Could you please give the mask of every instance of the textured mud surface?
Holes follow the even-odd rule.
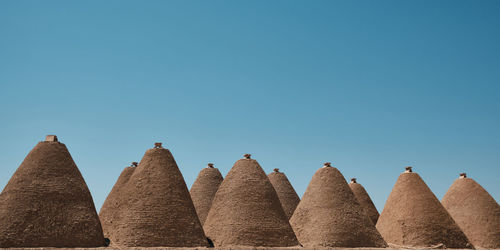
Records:
[[[434,248],[399,248],[395,247],[387,248],[339,248],[317,247],[313,248],[291,247],[252,247],[234,246],[232,247],[224,247],[206,248],[202,247],[192,248],[186,248],[164,247],[132,247],[120,248],[116,247],[98,248],[12,248],[12,250],[23,249],[51,249],[62,250],[66,249],[77,250],[91,249],[108,250],[117,250],[121,249],[134,250],[146,249],[151,250],[193,250],[197,249],[210,250],[312,250],[319,249],[324,250],[328,249],[347,250],[357,249],[368,250],[372,250],[378,249],[376,250],[385,249],[389,250],[392,249],[436,249]],[[460,250],[459,248],[455,250]]]
[[[265,173],[257,162],[252,159],[241,159],[236,162],[220,186],[216,194],[206,221],[204,225],[205,232],[209,238],[213,241],[215,246],[229,246],[234,245],[257,246],[296,246],[299,244],[283,210],[276,192]]]
[[[205,221],[212,204],[213,199],[219,187],[223,180],[223,178],[221,174],[217,168],[208,167],[201,170],[195,181],[192,186],[190,192],[195,208],[201,223],[203,225]]]
[[[53,142],[40,142],[32,149],[10,180],[0,195],[0,247],[32,246],[91,247],[103,246],[105,242],[101,226],[91,195],[83,178],[65,145],[54,140]]]
[[[376,224],[379,216],[379,214],[374,204],[366,191],[362,185],[358,183],[354,183],[350,182],[349,186],[355,195],[357,199],[363,208],[365,212],[374,224]]]
[[[295,212],[290,220],[290,222],[301,244],[305,247],[385,247],[387,245],[371,221],[366,214],[349,187],[342,174],[335,167],[324,167],[317,170],[308,186],[304,195]]]
[[[471,178],[460,178],[455,181],[444,196],[442,200],[443,205],[466,235],[473,245],[488,248],[500,248],[500,206],[487,191]]]
[[[284,211],[288,219],[292,216],[296,208],[300,201],[300,199],[293,187],[284,173],[280,172],[279,173],[277,169],[268,175],[269,180],[275,189],[278,195],[280,201],[282,205]]]
[[[392,244],[408,246],[421,246],[423,247],[441,244],[448,248],[467,248],[471,246],[467,238],[436,197],[420,177],[417,173],[402,173],[399,177],[386,203],[377,223],[377,228],[387,242]]]
[[[139,164],[133,172],[129,179],[120,189],[120,198],[117,202],[124,209],[118,209],[111,223],[104,224],[112,244],[131,247],[138,246],[144,247],[151,246],[191,247],[202,246],[208,246],[208,242],[205,236],[184,180],[172,155],[169,150],[162,148],[154,148],[147,151]]]
[[[99,217],[101,221],[105,237],[109,238],[111,233],[112,232],[107,231],[113,228],[112,223],[117,220],[116,216],[120,210],[126,209],[123,203],[120,202],[122,195],[121,191],[130,178],[136,168],[134,167],[126,167],[122,172],[119,177],[117,181],[108,195],[99,213]]]

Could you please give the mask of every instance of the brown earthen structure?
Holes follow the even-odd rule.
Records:
[[[148,150],[125,184],[119,189],[120,197],[117,203],[122,209],[117,209],[116,214],[112,217],[113,221],[104,223],[112,245],[131,247],[204,247],[209,245],[204,233],[182,175],[170,151],[162,147],[160,143],[155,143],[155,147]]]
[[[221,174],[217,168],[214,168],[212,163],[209,163],[207,167],[201,170],[191,188],[190,192],[197,214],[203,226],[209,211],[212,204],[213,199],[219,187],[223,180],[223,178]]]
[[[101,208],[99,213],[99,217],[101,221],[103,228],[104,235],[109,238],[110,232],[107,231],[113,227],[113,222],[117,220],[116,215],[117,217],[118,211],[126,209],[120,202],[122,195],[121,191],[123,187],[128,181],[139,163],[133,162],[131,166],[127,167],[123,170],[111,191],[108,195]]]
[[[467,178],[466,174],[462,173],[458,179],[454,182],[444,196],[442,200],[443,205],[466,235],[473,245],[477,247],[490,248],[500,248],[500,206],[488,192],[484,188],[471,178]]]
[[[465,235],[461,230],[436,197],[417,173],[412,172],[411,167],[407,167],[405,172],[401,174],[392,190],[383,210],[377,222],[377,228],[387,242],[397,246],[424,247],[439,246],[449,248],[467,248],[472,247]]]
[[[361,184],[357,183],[356,178],[352,178],[350,184],[349,182],[349,186],[353,192],[359,202],[363,208],[365,212],[374,224],[376,224],[379,216],[379,213],[376,208],[373,202],[365,189]]]
[[[40,142],[31,150],[12,177],[0,195],[0,247],[4,248],[9,247],[97,247],[106,245],[99,219],[89,190],[82,176],[65,145],[59,142],[56,136],[47,136],[46,141]]]
[[[241,159],[236,162],[220,186],[216,194],[204,226],[205,231],[207,235],[213,242],[215,246],[248,246],[277,247],[296,246],[299,244],[295,236],[281,205],[277,194],[265,173],[256,160],[251,159],[249,154],[246,154],[244,159]]]
[[[273,172],[268,175],[269,180],[275,189],[278,195],[280,201],[282,205],[284,211],[288,219],[292,216],[295,209],[300,201],[300,199],[287,177],[283,172],[279,172],[279,169],[275,168]]]
[[[325,163],[324,167],[317,170],[307,188],[305,193],[290,220],[292,226],[300,243],[305,247],[386,247],[387,245],[361,206],[338,169],[331,167],[330,163]]]

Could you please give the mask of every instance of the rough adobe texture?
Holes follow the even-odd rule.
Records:
[[[300,199],[293,187],[284,173],[275,171],[269,174],[268,177],[271,183],[275,189],[277,193],[282,206],[285,213],[288,219],[292,216],[296,208],[300,201]]]
[[[317,248],[318,247],[312,248],[305,248],[297,246],[298,247],[260,247],[238,246],[236,247],[233,246],[229,247],[218,247],[212,248],[202,247],[190,248],[186,247],[178,248],[160,247],[148,248],[121,248],[115,247],[97,248],[52,248],[58,250],[81,250],[85,249],[96,250],[124,250],[128,249],[133,250],[141,250],[145,249],[152,250],[199,250],[203,249],[208,250],[351,250],[355,249],[364,250],[382,250],[399,249],[403,249],[407,250],[412,248]],[[27,250],[24,248],[12,248],[9,250]],[[424,248],[414,248],[412,249],[419,249],[423,250]],[[426,248],[428,249],[436,249],[434,248]],[[53,249],[51,248],[43,248],[46,249]]]
[[[442,199],[442,203],[452,217],[463,231],[474,246],[488,248],[500,248],[500,206],[488,192],[472,179],[468,178],[460,178],[455,181]]]
[[[417,173],[402,173],[399,177],[393,189],[377,222],[377,228],[384,238],[388,243],[402,246],[427,247],[442,244],[448,248],[469,248],[470,244],[464,234],[428,187]]]
[[[102,224],[104,235],[109,238],[110,233],[109,231],[112,227],[113,223],[116,219],[117,212],[123,209],[127,209],[119,202],[122,195],[121,191],[123,187],[128,181],[133,173],[136,167],[126,167],[122,172],[119,177],[117,181],[108,195],[103,205],[100,210],[99,215]]]
[[[379,213],[376,208],[370,197],[362,185],[358,183],[349,183],[349,186],[351,189],[364,210],[366,215],[370,218],[374,225],[375,223],[376,225],[379,215]]]
[[[371,221],[366,214],[349,187],[342,174],[335,167],[323,167],[316,171],[290,221],[291,224],[301,244],[305,247],[387,247],[387,245]]]
[[[182,175],[170,151],[163,148],[148,149],[144,156],[125,185],[121,189],[120,193],[121,199],[117,202],[124,208],[118,210],[113,222],[107,230],[112,244],[120,246],[133,247],[152,247],[156,246],[173,247],[184,247],[209,246]]]
[[[56,141],[52,142],[40,142],[32,149],[10,180],[0,195],[0,247],[96,247],[105,245],[103,233],[91,195],[83,178],[65,145]]]
[[[213,201],[214,196],[223,180],[222,176],[217,168],[208,167],[201,170],[192,187],[191,186],[190,194],[197,213],[201,223],[203,225],[205,221]]]
[[[220,186],[216,194],[204,226],[205,231],[207,235],[213,242],[215,246],[263,246],[267,247],[290,246],[297,246],[298,242],[295,236],[281,205],[277,194],[265,173],[257,162],[252,159],[241,159],[236,162]]]

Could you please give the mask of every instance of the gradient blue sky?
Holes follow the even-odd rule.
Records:
[[[303,194],[314,172],[326,161],[331,161],[347,178],[355,177],[366,187],[380,212],[398,176],[406,165],[412,165],[440,199],[463,170],[484,186],[498,202],[500,194],[500,1],[165,1],[109,1],[0,1],[0,149],[2,160],[0,187],[4,186],[32,147],[47,134],[56,134],[68,147],[88,185],[99,209],[123,168],[133,161],[139,161],[146,150],[159,140],[172,151],[189,187],[206,163],[214,162],[224,175],[244,153],[251,153],[267,173],[278,167],[286,173],[299,194]]]

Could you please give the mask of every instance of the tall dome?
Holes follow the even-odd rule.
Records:
[[[275,190],[264,172],[256,160],[250,159],[250,155],[246,154],[244,159],[241,159],[236,162],[220,186],[216,194],[204,226],[205,231],[207,235],[213,242],[216,247],[223,246],[249,246],[278,247],[297,246],[298,242],[283,210]]]
[[[295,209],[300,201],[300,199],[293,187],[286,176],[283,172],[279,172],[279,168],[275,168],[273,172],[268,175],[269,180],[275,189],[277,193],[282,206],[285,213],[288,219],[292,216]]]
[[[471,247],[466,236],[461,230],[436,197],[417,173],[412,172],[411,167],[407,167],[405,172],[401,174],[391,192],[377,223],[377,228],[387,242],[399,246],[423,247],[438,246],[449,248],[467,248]]]
[[[112,224],[106,224],[106,230],[112,243],[118,246],[133,247],[200,247],[209,246],[198,218],[188,190],[182,175],[170,151],[162,147],[160,143],[155,143],[155,147],[146,151],[140,163],[135,169],[127,182],[119,191],[121,198],[118,202],[123,209],[119,209]]]
[[[443,205],[466,235],[473,245],[477,247],[490,248],[500,248],[500,206],[488,192],[484,188],[471,178],[467,178],[466,174],[462,173],[458,179],[453,183],[441,201]]]
[[[127,167],[123,170],[111,191],[108,195],[103,205],[100,210],[99,215],[102,224],[103,230],[105,237],[109,237],[110,233],[108,231],[112,226],[113,222],[114,222],[119,210],[124,209],[119,201],[122,197],[121,192],[120,192],[123,187],[128,181],[136,168],[138,164],[137,162],[132,162],[131,166]]]
[[[214,196],[223,180],[222,176],[218,169],[213,167],[215,166],[210,162],[207,167],[201,170],[191,188],[190,193],[192,200],[201,223],[203,225],[205,221],[213,201]]]
[[[370,197],[364,188],[361,184],[357,183],[356,178],[352,178],[350,184],[349,182],[349,186],[353,192],[359,202],[363,208],[365,212],[374,224],[376,224],[379,216],[379,213],[376,208]]]
[[[331,167],[330,163],[325,163],[325,166],[316,171],[290,221],[300,243],[305,247],[387,247],[386,243],[362,208],[343,176],[338,169]]]
[[[100,223],[91,194],[82,176],[65,145],[59,142],[56,136],[47,136],[46,140],[37,144],[29,153],[14,174],[0,195],[0,247],[4,248],[11,247],[97,247],[105,245],[105,241]]]

